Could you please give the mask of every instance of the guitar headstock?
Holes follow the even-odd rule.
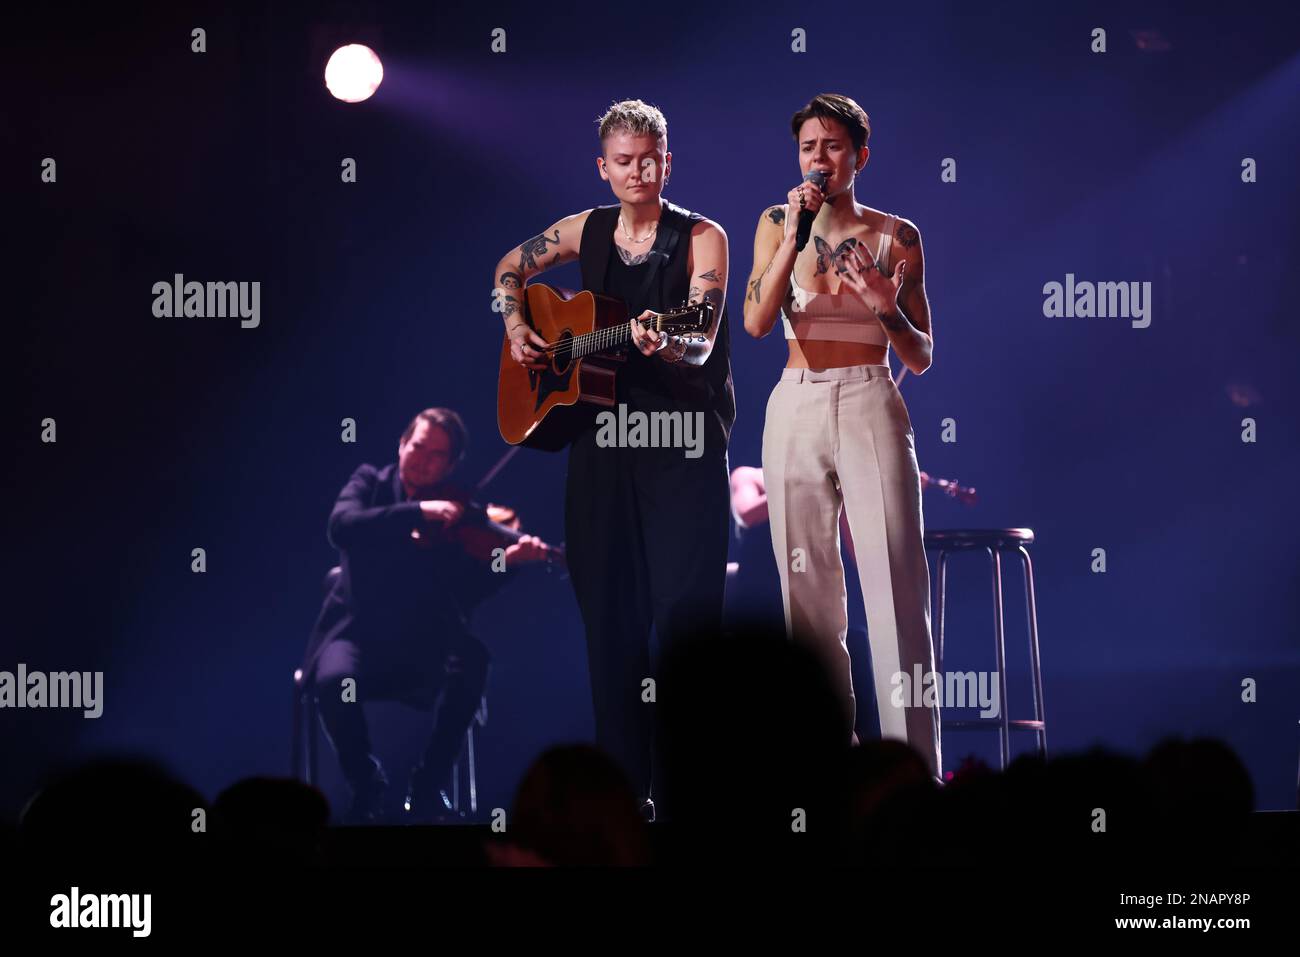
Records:
[[[714,312],[714,305],[706,299],[696,303],[684,304],[675,310],[659,314],[656,323],[656,331],[670,335],[703,335],[712,327]]]

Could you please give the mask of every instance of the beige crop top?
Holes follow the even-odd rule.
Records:
[[[835,294],[810,292],[798,286],[793,269],[790,276],[791,313],[793,317],[788,319],[783,309],[781,314],[786,339],[843,341],[888,346],[889,339],[877,318],[859,298],[851,293]],[[891,243],[898,218],[891,213],[881,233],[876,259],[884,275],[891,275]]]

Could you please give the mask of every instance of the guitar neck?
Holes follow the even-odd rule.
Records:
[[[630,322],[623,323],[573,337],[568,344],[570,356],[575,359],[591,355],[595,355],[614,350],[630,343],[631,339]]]
[[[618,324],[573,337],[567,344],[566,350],[573,359],[611,351],[632,343],[631,324],[625,321]],[[710,317],[713,309],[709,303],[704,302],[689,309],[661,314],[650,324],[650,328],[662,335],[689,334],[701,331],[700,316]]]

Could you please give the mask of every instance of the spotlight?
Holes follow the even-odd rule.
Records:
[[[348,44],[336,50],[330,57],[325,69],[325,85],[332,95],[345,102],[354,103],[366,100],[375,92],[383,79],[383,66],[373,50],[363,44]]]

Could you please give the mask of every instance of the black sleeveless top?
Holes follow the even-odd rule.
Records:
[[[703,217],[665,201],[651,256],[645,263],[628,267],[617,253],[613,239],[620,209],[618,205],[594,208],[589,215],[582,234],[579,259],[584,289],[622,300],[627,305],[629,319],[648,309],[664,313],[680,306],[688,297],[690,278],[687,267],[691,230]],[[730,362],[728,317],[724,304],[713,349],[702,367],[681,362],[667,363],[657,356],[645,356],[629,345],[626,363],[620,364],[617,379],[617,398],[632,410],[653,411],[705,411],[707,428],[719,437],[720,452],[725,452],[736,410]],[[676,230],[679,236],[672,256],[661,267],[644,298],[639,293],[655,256],[661,256],[667,230]]]

